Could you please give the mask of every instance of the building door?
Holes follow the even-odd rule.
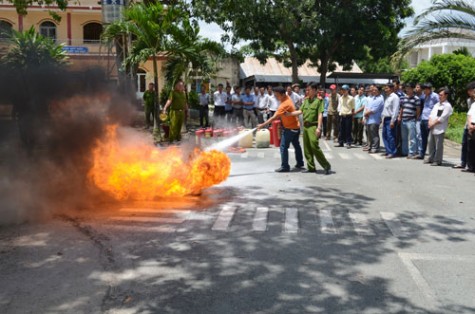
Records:
[[[137,74],[137,88],[136,95],[138,99],[143,99],[143,95],[145,91],[147,88],[146,76],[147,72],[142,69],[138,69]]]

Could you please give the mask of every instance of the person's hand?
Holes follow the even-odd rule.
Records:
[[[291,114],[290,112],[286,112],[285,111],[284,116],[288,117],[292,115]]]
[[[394,122],[391,122],[390,127],[392,130],[395,126]]]
[[[258,130],[263,128],[265,125],[263,122],[262,124],[258,124],[256,128],[258,129]]]
[[[321,130],[322,129],[318,128],[316,130],[316,135],[319,140],[321,136]]]

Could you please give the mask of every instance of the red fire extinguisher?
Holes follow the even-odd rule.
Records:
[[[276,147],[280,147],[281,137],[282,128],[280,120],[274,120],[272,123],[272,127],[274,135],[274,146]]]

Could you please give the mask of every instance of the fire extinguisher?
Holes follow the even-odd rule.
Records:
[[[273,138],[274,140],[274,146],[276,147],[280,147],[281,137],[282,128],[280,120],[274,120],[272,123],[272,130],[274,134]]]

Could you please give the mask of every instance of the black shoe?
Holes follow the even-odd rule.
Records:
[[[284,172],[290,172],[290,169],[286,169],[281,167],[281,168],[276,169],[275,172],[283,173]]]
[[[338,144],[333,147],[344,147],[344,145],[342,144]]]
[[[302,173],[314,173],[317,171],[313,169],[314,170],[308,169],[304,170],[303,169]]]
[[[435,162],[430,165],[432,166],[440,166],[443,164],[441,163],[435,163]]]
[[[328,167],[328,168],[324,170],[324,174],[327,175],[329,175],[331,172],[331,167]]]
[[[304,165],[295,165],[294,168],[298,169],[303,170],[305,169]]]

